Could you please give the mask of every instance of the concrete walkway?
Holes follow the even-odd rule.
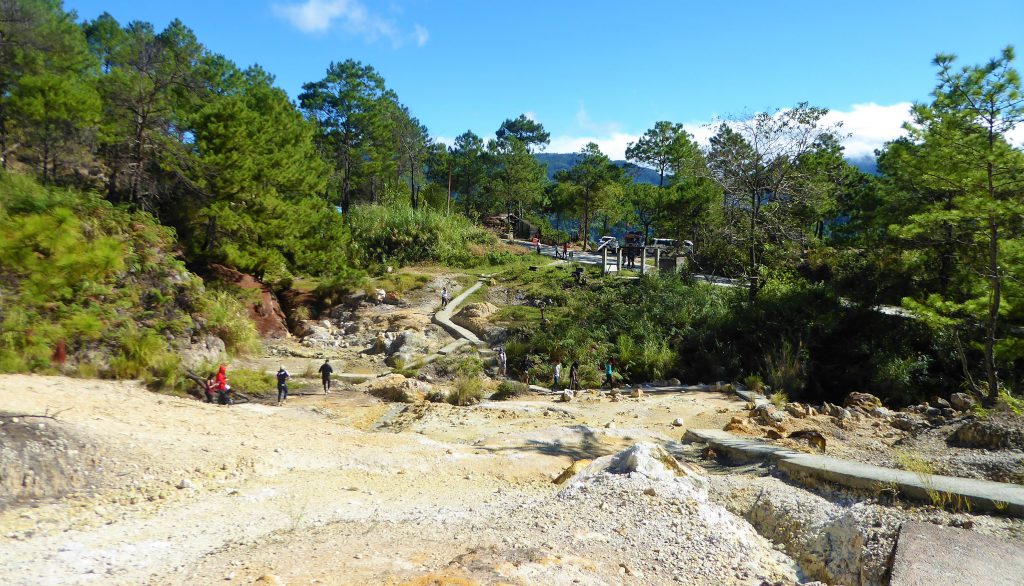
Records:
[[[966,584],[978,586],[1019,586],[1024,583],[1024,546],[1018,543],[971,531],[911,521],[901,525],[894,557],[890,586],[932,586],[942,584]]]
[[[820,455],[798,452],[754,439],[741,438],[724,431],[711,429],[693,429],[687,431],[683,440],[708,444],[717,452],[734,461],[745,462],[760,460],[776,461],[779,469],[792,479],[812,478],[831,482],[858,489],[875,491],[892,486],[908,497],[925,502],[940,502],[961,509],[979,510],[1024,517],[1024,486],[990,481],[918,473],[888,468]]]
[[[461,304],[467,298],[480,288],[483,284],[482,281],[476,283],[467,289],[458,296],[450,301],[447,307],[435,313],[432,318],[433,322],[441,326],[455,338],[462,338],[478,348],[487,348],[487,343],[481,340],[472,332],[452,322],[451,317]]]

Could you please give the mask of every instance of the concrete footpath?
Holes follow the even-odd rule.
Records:
[[[482,286],[483,282],[477,282],[449,302],[447,307],[435,313],[433,317],[433,322],[439,325],[451,334],[454,338],[462,338],[478,348],[486,348],[487,344],[481,340],[472,332],[452,322],[451,317],[465,299],[471,295]]]
[[[687,431],[684,441],[709,444],[717,453],[733,461],[746,462],[761,460],[775,461],[780,471],[797,481],[806,478],[828,481],[853,488],[874,491],[884,488],[895,488],[908,497],[930,503],[941,501],[958,508],[984,511],[1020,517],[1024,517],[1024,486],[982,480],[924,474],[888,468],[821,455],[799,452],[754,439],[737,437],[725,431],[710,429],[693,429]]]
[[[1024,584],[1024,545],[967,530],[939,526],[927,523],[908,521],[901,526],[894,556],[890,586],[931,586],[945,584],[966,584],[974,586],[1019,586]]]

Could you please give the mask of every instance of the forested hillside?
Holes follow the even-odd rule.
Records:
[[[397,265],[428,262],[457,267],[504,264],[512,260],[475,221],[509,211],[541,227],[545,240],[560,243],[571,235],[551,228],[547,218],[570,220],[577,226],[634,228],[650,235],[694,242],[691,271],[739,279],[744,298],[699,319],[686,312],[610,327],[600,349],[625,355],[641,346],[658,356],[657,367],[637,367],[636,377],[694,371],[735,378],[770,371],[781,355],[799,375],[785,383],[794,394],[825,389],[817,372],[840,378],[855,357],[837,358],[846,312],[883,304],[904,306],[916,321],[889,337],[879,325],[877,346],[899,360],[870,362],[857,384],[890,384],[901,392],[924,383],[943,389],[969,388],[993,401],[1001,388],[1020,392],[1024,350],[1019,334],[1024,324],[1024,151],[1008,139],[1024,120],[1024,97],[1012,47],[982,65],[960,65],[952,55],[938,55],[931,101],[914,106],[907,136],[889,143],[877,154],[877,174],[865,173],[844,158],[842,129],[826,123],[827,110],[805,103],[719,122],[707,144],[700,144],[677,122],[657,121],[614,162],[592,142],[575,155],[537,153],[551,140],[542,123],[512,112],[489,137],[467,130],[448,145],[438,142],[374,67],[341,55],[292,100],[259,65],[237,64],[207,48],[186,24],[176,20],[160,31],[147,22],[117,22],[109,13],[85,22],[50,0],[6,0],[0,4],[0,151],[3,171],[3,312],[0,369],[50,369],[59,342],[75,354],[100,343],[127,353],[126,339],[194,335],[214,327],[196,276],[219,264],[253,276],[273,294],[284,295],[301,280],[305,290],[336,296]],[[780,317],[762,310],[796,311],[792,299],[815,298],[789,317],[808,325],[762,333]],[[691,288],[650,284],[667,305],[684,305]],[[526,330],[514,341],[548,354],[557,346]],[[748,336],[742,357],[728,353],[729,336]],[[136,375],[111,363],[102,369],[113,375]],[[736,330],[740,315],[758,332]],[[570,314],[582,320],[584,308],[572,306]]]

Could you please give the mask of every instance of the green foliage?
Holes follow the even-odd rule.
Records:
[[[526,394],[528,390],[528,386],[523,383],[515,381],[502,381],[498,386],[496,391],[489,397],[493,400],[506,400],[513,399]]]
[[[257,340],[255,330],[238,301],[230,304],[224,294],[206,295],[200,281],[175,258],[173,233],[144,212],[130,212],[89,194],[41,186],[26,177],[3,173],[0,182],[0,256],[0,370],[11,372],[49,372],[59,368],[83,376],[106,376],[141,379],[154,388],[173,390],[183,387],[180,362],[168,340],[191,338],[192,333],[205,333],[196,324],[206,320],[238,350]],[[62,344],[67,357],[67,365],[55,360]]]
[[[498,244],[497,238],[487,230],[473,225],[468,219],[459,215],[446,216],[441,212],[430,209],[413,209],[402,206],[357,206],[349,214],[350,239],[349,246],[351,256],[361,266],[370,268],[391,265],[402,266],[427,262],[435,262],[443,265],[464,268],[506,259],[502,257],[475,255],[471,246],[493,247]]]
[[[261,371],[246,369],[233,369],[228,372],[230,383],[233,390],[249,395],[260,396],[266,396],[276,392],[276,381],[274,376],[265,372]]]
[[[378,288],[382,288],[386,291],[401,294],[411,291],[421,289],[431,281],[431,276],[426,274],[407,272],[394,272],[383,275],[375,280],[369,285],[367,294],[372,294],[372,290]]]
[[[760,376],[755,374],[751,374],[743,378],[743,385],[750,391],[758,393],[763,393],[765,389],[765,384]]]
[[[613,279],[594,282],[590,289],[573,290],[565,299],[565,306],[550,314],[551,323],[547,327],[525,324],[510,328],[512,339],[505,347],[511,365],[517,365],[525,355],[560,358],[565,366],[577,360],[586,386],[600,382],[604,357],[614,358],[625,381],[643,382],[671,376],[690,381],[736,380],[750,372],[761,372],[775,390],[782,390],[796,400],[839,400],[852,390],[866,389],[898,405],[925,398],[925,392],[956,391],[958,363],[947,341],[936,337],[922,323],[865,309],[846,306],[825,287],[794,280],[770,280],[762,289],[756,304],[749,303],[743,290],[718,287],[665,275],[630,281]],[[513,318],[518,309],[505,309],[505,315]]]
[[[458,406],[465,406],[478,403],[483,397],[483,379],[477,375],[472,375],[460,374],[455,381],[455,387],[449,394],[447,400],[450,404]]]
[[[260,338],[255,326],[248,316],[248,312],[243,302],[227,291],[220,290],[210,292],[203,307],[203,314],[207,321],[207,327],[215,335],[223,340],[228,351],[234,354],[243,355],[253,354],[260,350],[261,346]]]
[[[762,360],[763,364],[762,373],[769,386],[775,394],[795,393],[805,388],[806,384],[806,357],[800,344],[796,348],[787,340],[783,340],[779,346],[766,353]]]

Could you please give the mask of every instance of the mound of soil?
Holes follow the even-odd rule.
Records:
[[[17,503],[38,499],[58,498],[85,486],[99,477],[98,457],[100,452],[96,445],[83,439],[66,424],[46,418],[16,416],[9,413],[1,413],[0,418],[0,511]]]

